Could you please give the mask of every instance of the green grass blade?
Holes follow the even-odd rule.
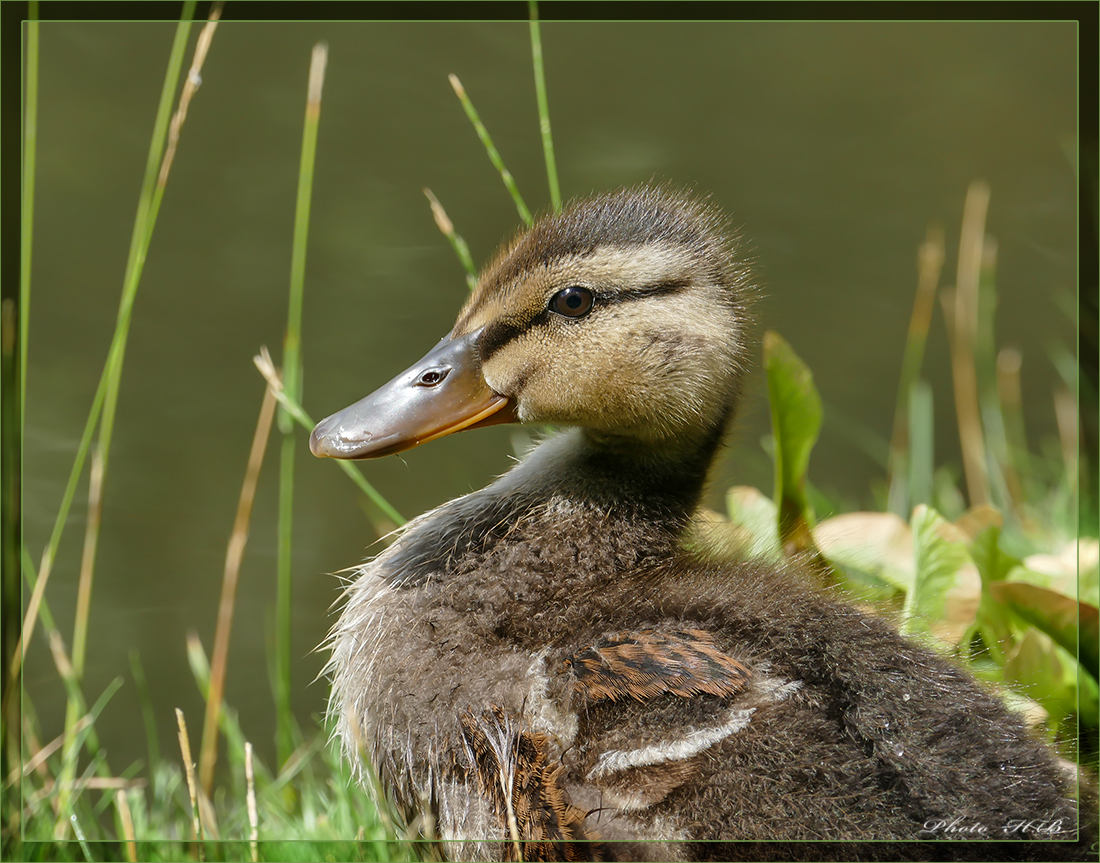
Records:
[[[913,383],[909,390],[908,423],[908,451],[906,460],[908,472],[908,499],[911,506],[932,503],[932,479],[934,471],[934,436],[933,393],[930,385],[922,379]]]
[[[529,0],[530,22],[530,32],[536,93],[540,124],[540,133],[544,151],[551,202],[555,212],[561,211],[561,198],[552,138],[546,89],[537,0]]]
[[[187,660],[198,689],[204,700],[210,699],[211,669],[209,660],[199,638],[194,632],[190,632],[187,637],[186,648]],[[240,727],[236,711],[223,701],[218,720],[219,727],[226,740],[231,759],[243,766],[245,737]],[[256,758],[257,773],[264,782],[271,780],[270,774],[260,761]]]
[[[133,232],[118,317],[101,383],[104,387],[97,454],[99,483],[92,482],[92,498],[98,498],[106,475],[126,344],[132,310],[163,189],[156,180],[167,134],[173,99],[180,77],[194,3],[185,3],[182,21],[178,24],[163,85]],[[85,555],[78,592],[78,605],[73,634],[72,659],[74,673],[79,680],[83,671],[98,532],[98,525],[90,522],[85,538]],[[59,811],[66,812],[66,786],[72,782],[73,774],[66,770],[59,779]],[[67,738],[78,717],[77,705],[70,699],[65,724]],[[56,838],[63,838],[68,824],[59,817],[55,834]],[[88,424],[95,424],[91,416]]]
[[[23,142],[22,203],[20,277],[20,356],[19,364],[20,429],[23,425],[23,410],[25,406],[32,252],[33,241],[34,199],[36,165],[39,46],[39,23],[33,19],[37,18],[37,2],[31,2],[27,27]]]
[[[288,396],[300,402],[302,396],[301,328],[310,209],[325,67],[327,62],[327,46],[320,42],[313,48],[308,84],[294,221],[287,324],[283,355],[283,387]],[[297,444],[292,416],[284,409],[279,410],[279,426],[283,436],[280,458],[275,645],[275,691],[278,759],[282,764],[296,748],[299,737],[291,709],[291,627],[293,491],[294,461]]]
[[[267,381],[280,403],[300,425],[309,432],[317,425],[308,415],[297,401],[289,397],[282,389],[281,381],[265,348],[254,359],[254,364]],[[402,525],[406,520],[365,478],[357,466],[345,460],[336,460],[338,464],[372,502],[376,504],[395,524]]]
[[[327,47],[323,43],[315,46],[312,53],[300,161],[294,221],[287,330],[284,345],[283,368],[284,389],[293,398],[301,402],[301,327],[310,212],[321,104],[321,96],[327,59]],[[280,429],[286,434],[292,429],[290,417],[280,411]]]
[[[183,20],[178,26],[172,49],[161,97],[131,241],[131,248],[116,327],[104,373],[102,406],[98,447],[101,460],[101,470],[106,474],[123,362],[132,309],[140,279],[155,217],[154,198],[158,198],[155,187],[157,173],[171,112],[172,100],[179,79],[191,21]],[[73,649],[74,668],[79,676],[83,669],[86,629],[86,625],[74,630]],[[192,2],[184,11],[185,19],[194,11]]]
[[[423,191],[429,201],[434,220],[437,226],[449,242],[466,272],[466,279],[468,287],[471,291],[476,287],[477,279],[477,272],[467,244],[461,235],[456,232],[452,223],[441,204],[431,190],[425,187]]]
[[[138,649],[134,648],[130,652],[130,662],[132,675],[134,679],[140,702],[143,722],[146,734],[149,759],[148,773],[150,777],[155,776],[160,763],[159,737],[157,732],[155,715]]]
[[[78,699],[81,707],[82,715],[86,718],[70,740],[66,742],[62,758],[64,763],[71,766],[74,770],[78,754],[85,740],[89,740],[89,751],[96,755],[102,755],[94,727],[96,721],[103,710],[123,683],[123,677],[116,677],[107,687],[91,708],[84,712],[83,698],[79,691],[79,685],[71,673],[63,672],[63,677],[72,697]],[[65,800],[65,792],[63,788],[59,795],[59,799]],[[62,816],[67,814],[62,810]]]
[[[288,433],[284,437],[280,454],[280,474],[277,537],[277,573],[275,623],[275,676],[276,734],[278,761],[282,765],[294,750],[296,737],[291,702],[292,550],[293,486],[293,472],[296,443],[293,435]]]
[[[456,75],[450,74],[449,80],[467,115],[474,127],[492,163],[499,173],[506,187],[514,202],[518,212],[524,223],[529,226],[533,223],[533,217],[519,192],[512,175],[506,168],[500,155],[459,79]]]

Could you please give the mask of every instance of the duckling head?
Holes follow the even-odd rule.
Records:
[[[318,423],[309,441],[314,455],[356,459],[388,455],[455,431],[502,422],[542,423],[581,427],[596,446],[611,449],[695,449],[720,438],[735,405],[747,358],[748,272],[717,210],[690,195],[657,187],[637,187],[574,202],[558,214],[545,216],[504,247],[486,267],[450,334],[417,363],[370,396]]]

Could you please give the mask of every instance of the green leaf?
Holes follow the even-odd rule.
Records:
[[[977,567],[984,584],[988,585],[997,582],[1003,581],[1013,568],[1020,565],[1019,560],[1003,552],[999,545],[1001,530],[1000,525],[991,525],[980,532],[968,547],[969,554]]]
[[[1075,663],[1056,647],[1052,639],[1034,628],[1026,633],[1008,659],[1005,666],[1005,679],[1026,690],[1027,695],[1042,704],[1056,725],[1066,716],[1077,711],[1076,674]]]
[[[1098,679],[1098,660],[1100,633],[1100,612],[1097,607],[1036,585],[1017,582],[1002,582],[991,585],[990,590],[994,597],[1006,604],[1023,619],[1051,637],[1058,644],[1073,656],[1078,656],[1081,664],[1094,678]]]
[[[750,537],[747,558],[761,558],[774,562],[782,561],[782,551],[778,530],[776,505],[756,488],[745,486],[736,486],[729,489],[727,496],[727,507],[729,518],[733,525],[743,528]]]
[[[923,504],[915,508],[911,523],[914,545],[914,570],[912,583],[908,586],[903,615],[902,632],[908,634],[933,631],[933,625],[946,619],[948,592],[957,585],[961,568],[971,563],[962,534],[933,509]]]
[[[812,518],[805,492],[806,476],[811,452],[820,431],[822,422],[822,406],[809,369],[783,338],[772,330],[764,334],[764,361],[767,377],[772,426],[775,443],[775,498],[778,508],[779,531],[784,543],[791,542],[799,549],[813,548],[809,530]]]
[[[819,523],[813,530],[814,541],[828,561],[849,571],[856,571],[890,589],[894,592],[908,589],[913,579],[913,548],[910,528],[902,519],[892,513],[854,512],[834,516]]]

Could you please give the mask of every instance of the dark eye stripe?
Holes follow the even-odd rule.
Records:
[[[489,360],[491,356],[501,349],[508,343],[519,336],[530,328],[531,322],[522,325],[503,321],[487,324],[478,340],[478,348],[481,360],[483,363]]]
[[[681,279],[671,279],[641,288],[620,291],[596,298],[598,303],[617,303],[665,295],[670,295],[678,293],[689,287],[691,283],[689,279],[683,278]]]
[[[551,316],[548,310],[544,309],[524,323],[500,321],[487,324],[478,342],[481,361],[485,362],[512,340],[548,322]],[[616,304],[658,296],[675,294],[684,290],[692,283],[687,279],[672,279],[640,288],[625,290],[604,294],[596,293],[594,297],[594,307]]]

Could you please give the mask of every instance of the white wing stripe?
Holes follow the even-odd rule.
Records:
[[[620,771],[632,768],[650,766],[670,761],[688,759],[747,726],[755,708],[728,711],[726,722],[720,726],[690,731],[685,737],[660,744],[627,751],[619,750],[609,750],[601,755],[586,778],[593,780]]]

